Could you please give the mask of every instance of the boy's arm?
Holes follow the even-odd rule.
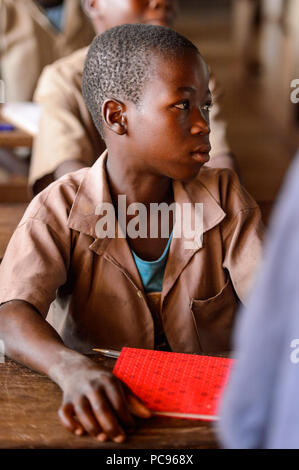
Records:
[[[73,185],[54,184],[31,202],[10,241],[0,267],[0,305],[0,338],[5,342],[6,352],[11,358],[50,376],[63,390],[63,399],[59,414],[62,422],[67,428],[76,432],[79,422],[79,431],[84,429],[93,435],[104,434],[109,438],[120,440],[124,438],[123,426],[128,426],[132,421],[128,409],[128,401],[137,404],[131,394],[125,396],[120,382],[108,372],[86,357],[65,347],[61,339],[45,319],[51,303],[56,297],[57,289],[67,282],[71,263],[72,243],[72,234],[67,224],[70,200],[73,199]],[[139,403],[137,409],[144,416],[150,414]]]
[[[14,300],[3,304],[0,308],[0,336],[5,345],[5,353],[12,358],[31,368],[48,376],[59,385],[63,392],[63,398],[59,413],[60,420],[67,429],[79,435],[83,434],[84,430],[101,440],[108,438],[112,439],[116,442],[122,442],[125,438],[123,427],[133,428],[134,423],[128,408],[128,399],[131,406],[131,412],[142,417],[149,417],[149,412],[141,403],[131,395],[125,393],[118,379],[86,357],[66,347],[57,333],[28,302]]]
[[[262,254],[262,246],[264,230],[260,210],[257,204],[241,185],[237,176],[234,172],[228,172],[224,171],[222,175],[226,175],[226,189],[223,198],[223,207],[226,213],[222,228],[222,233],[224,249],[224,254],[223,267],[227,269],[231,278],[234,288],[239,298],[242,302],[246,301],[248,294],[256,276]]]
[[[59,413],[60,420],[67,429],[79,435],[83,434],[84,430],[101,440],[112,439],[116,442],[122,442],[125,438],[123,427],[133,428],[134,423],[129,411],[142,417],[148,417],[150,412],[132,395],[126,394],[117,378],[84,356],[65,347],[58,334],[36,311],[31,305],[23,301],[14,300],[3,305],[0,309],[0,336],[4,342],[6,354],[29,367],[49,376],[55,382],[59,385],[63,392],[63,398]]]

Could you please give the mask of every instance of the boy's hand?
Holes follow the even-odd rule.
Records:
[[[133,430],[135,426],[132,414],[143,418],[147,418],[151,416],[150,412],[111,372],[107,371],[89,360],[84,366],[71,369],[64,377],[60,384],[63,391],[63,398],[61,406],[58,413],[62,423],[68,430],[80,436],[86,432],[95,437],[101,442],[111,439],[115,442],[120,443],[126,439],[125,428],[129,432]]]

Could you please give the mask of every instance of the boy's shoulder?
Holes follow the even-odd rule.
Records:
[[[36,196],[33,199],[30,203],[20,223],[21,224],[33,219],[34,219],[57,230],[61,228],[67,229],[67,223],[72,207],[80,186],[80,185],[87,174],[90,168],[84,168],[77,171],[67,174],[51,184]]]
[[[73,73],[83,73],[83,69],[85,61],[88,51],[89,47],[86,47],[79,49],[72,53],[67,56],[61,58],[46,67],[45,70],[56,72],[67,75],[71,75]]]
[[[68,56],[64,57],[45,67],[42,73],[37,86],[34,97],[34,101],[39,101],[43,96],[53,89],[56,91],[58,89],[68,87],[77,88],[81,91],[81,84],[84,65],[88,50],[88,46],[74,52]]]
[[[204,188],[209,194],[221,207],[226,212],[237,212],[241,210],[249,210],[258,208],[258,204],[256,202],[242,185],[236,172],[233,170],[225,168],[213,168],[203,167],[196,178],[187,185],[196,197],[196,193],[200,198],[200,194]]]

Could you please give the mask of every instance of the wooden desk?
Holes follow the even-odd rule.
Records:
[[[16,129],[12,131],[0,131],[0,147],[8,148],[21,147],[25,147],[32,148],[33,142],[33,137],[28,134],[20,129]]]
[[[0,147],[10,148],[19,147],[25,147],[32,148],[33,140],[32,136],[26,132],[18,128],[14,128],[16,129],[12,131],[0,131]],[[7,121],[1,117],[0,113],[0,123],[7,123]]]
[[[7,358],[5,363],[0,365],[0,405],[1,409],[0,416],[0,448],[65,448],[134,449],[180,449],[217,448],[215,437],[210,423],[197,420],[183,420],[155,417],[148,420],[139,420],[136,433],[130,436],[124,444],[117,444],[113,442],[109,442],[102,444],[89,436],[78,437],[65,430],[59,421],[57,413],[61,400],[61,391],[51,380],[15,363]],[[97,358],[97,360],[112,369],[114,360]]]
[[[10,148],[19,147],[25,147],[32,148],[33,140],[33,136],[26,132],[20,129],[15,126],[15,130],[11,131],[0,131],[0,147]],[[8,123],[6,119],[2,117],[0,111],[0,123]]]
[[[1,262],[9,240],[12,235],[24,212],[28,203],[13,203],[7,204],[2,203],[0,206],[0,262]]]

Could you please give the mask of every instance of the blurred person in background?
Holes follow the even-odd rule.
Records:
[[[94,36],[94,31],[90,21],[83,11],[79,0],[0,0],[0,46],[1,72],[5,85],[5,101],[31,101],[39,77],[44,67],[62,57],[68,55],[78,49],[88,45]]]
[[[234,44],[236,49],[238,61],[236,65],[238,73],[245,79],[247,74],[258,75],[261,73],[261,45],[263,25],[266,23],[272,23],[282,24],[287,21],[289,11],[294,0],[234,0],[232,3],[234,22],[233,27],[233,32]]]
[[[84,48],[59,61],[45,68],[38,85],[35,95],[35,101],[41,105],[42,111],[39,132],[35,140],[34,144],[29,177],[29,183],[35,195],[51,182],[65,174],[93,164],[106,147],[94,124],[82,97],[81,84],[84,63],[88,48]],[[97,35],[118,24],[133,23],[148,23],[172,27],[178,12],[178,0],[83,0],[84,9],[92,21]],[[212,77],[209,83],[213,98],[213,104],[210,115],[211,132],[210,137],[212,148],[210,155],[211,159],[208,166],[219,167],[235,168],[235,163],[232,157],[226,138],[226,125],[221,117],[218,100],[219,92]]]
[[[297,156],[288,173],[281,196],[275,211],[270,228],[263,266],[247,306],[238,317],[235,334],[234,345],[236,362],[222,400],[220,411],[221,420],[218,425],[218,436],[223,446],[229,448],[299,448],[299,410],[298,401],[299,379],[299,300],[298,277],[299,255],[299,216],[298,212],[299,188],[299,150]]]

